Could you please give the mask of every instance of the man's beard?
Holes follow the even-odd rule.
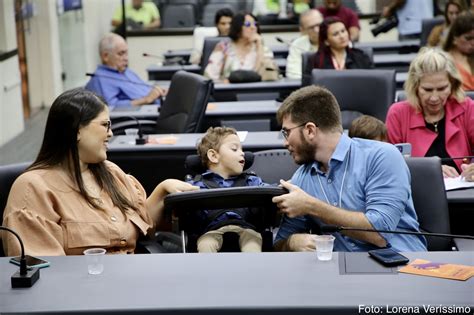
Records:
[[[312,163],[314,161],[315,151],[315,147],[308,142],[304,137],[302,132],[300,132],[300,137],[301,143],[298,147],[297,154],[298,152],[298,158],[294,158],[296,164],[300,165],[308,163]]]

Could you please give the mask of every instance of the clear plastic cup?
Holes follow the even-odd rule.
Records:
[[[335,237],[331,235],[315,235],[315,240],[316,252],[318,260],[323,261],[328,261],[332,259],[332,255]]]
[[[103,260],[103,258],[106,252],[106,250],[102,248],[90,248],[92,249],[88,249],[83,252],[86,257],[87,263],[88,273],[92,275],[98,275],[102,273],[104,269]]]
[[[128,136],[134,136],[132,137],[137,138],[138,134],[138,131],[140,131],[136,128],[128,128],[126,129],[125,130],[125,134]]]

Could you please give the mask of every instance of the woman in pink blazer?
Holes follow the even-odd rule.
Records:
[[[437,48],[423,48],[410,65],[407,81],[405,83],[405,90],[408,100],[393,104],[389,109],[386,121],[389,143],[412,143],[412,156],[438,156],[442,158],[472,156],[474,147],[474,101],[466,96],[462,88],[462,81],[452,59],[448,54]],[[463,164],[463,159],[456,159],[443,161],[443,173],[445,177],[454,177],[460,174],[470,181],[474,181],[474,163]]]

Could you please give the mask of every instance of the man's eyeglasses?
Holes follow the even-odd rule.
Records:
[[[302,124],[294,127],[288,128],[282,128],[280,131],[286,140],[288,140],[288,138],[290,134],[291,130],[305,126],[308,123],[306,122]]]
[[[251,27],[252,25],[256,27],[258,26],[258,23],[256,21],[252,22],[248,21],[245,21],[243,25],[243,26],[247,27]]]

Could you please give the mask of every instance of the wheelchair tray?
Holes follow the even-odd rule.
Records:
[[[184,211],[210,209],[239,208],[244,207],[277,207],[272,202],[272,198],[289,192],[284,188],[272,186],[270,187],[250,186],[252,187],[234,187],[226,188],[204,189],[196,191],[173,193],[166,196],[164,200],[165,210]]]

